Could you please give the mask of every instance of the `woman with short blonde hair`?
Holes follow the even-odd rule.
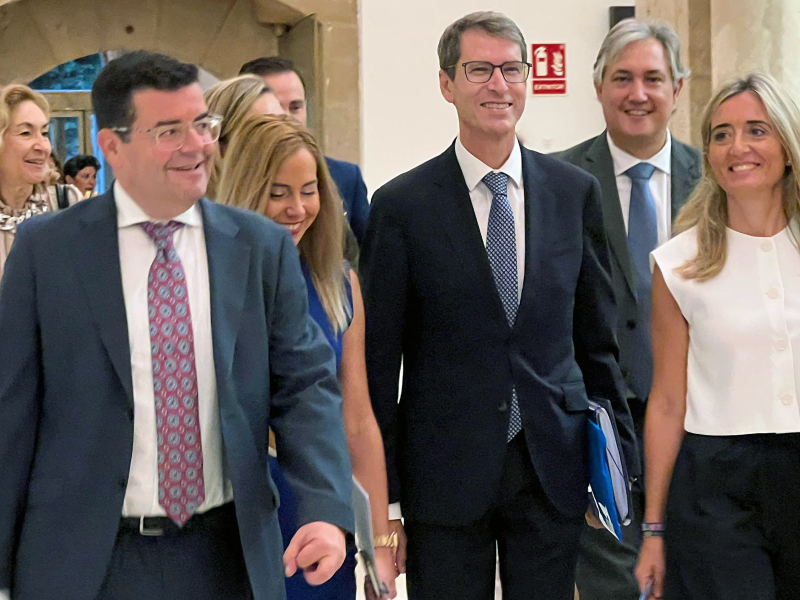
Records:
[[[262,79],[254,75],[244,75],[221,81],[205,92],[204,97],[210,113],[218,114],[223,118],[218,146],[218,150],[210,170],[207,196],[213,199],[216,195],[222,168],[222,162],[227,146],[232,138],[239,130],[246,119],[257,114],[283,114],[283,109],[271,88],[264,83]]]
[[[14,239],[18,225],[28,219],[55,209],[54,199],[47,189],[50,172],[49,158],[51,153],[51,146],[48,136],[50,113],[49,105],[43,95],[22,84],[13,84],[0,89],[0,279],[3,273],[5,261]]]
[[[372,410],[367,384],[364,342],[365,328],[363,302],[357,277],[343,259],[342,233],[345,221],[341,200],[316,140],[300,123],[286,116],[257,116],[246,120],[228,146],[217,196],[218,202],[255,211],[286,227],[298,248],[307,285],[310,315],[322,329],[335,353],[343,399],[343,416],[354,475],[368,492],[372,507],[378,570],[394,596],[394,580],[396,576],[394,545],[388,522],[387,483],[382,439]],[[286,580],[288,600],[352,600],[355,596],[354,556],[351,551],[342,567],[328,583],[313,589],[298,574]],[[271,471],[281,494],[279,514],[284,540],[288,543],[297,527],[291,493],[281,475],[278,463],[271,459]]]

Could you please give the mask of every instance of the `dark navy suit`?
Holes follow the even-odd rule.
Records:
[[[98,593],[107,570],[117,534],[131,460],[134,411],[129,343],[119,259],[116,207],[111,192],[57,214],[32,219],[20,227],[0,288],[0,589],[10,588],[13,600],[92,600]],[[333,353],[316,325],[308,318],[306,290],[296,249],[286,231],[260,216],[201,200],[209,270],[213,349],[221,427],[247,573],[255,600],[284,598],[283,550],[276,512],[277,499],[268,469],[268,432],[271,426],[276,434],[286,476],[298,491],[300,522],[326,521],[352,531],[349,467]]]
[[[366,241],[362,249],[368,378],[375,414],[384,437],[391,502],[400,501],[409,527],[409,582],[419,590],[415,597],[446,597],[477,598],[478,576],[466,578],[472,558],[447,547],[441,537],[431,536],[430,555],[418,565],[413,562],[414,533],[424,525],[475,536],[488,515],[503,511],[508,523],[520,518],[516,548],[535,553],[546,539],[563,547],[534,566],[540,572],[527,576],[533,562],[521,559],[511,570],[516,589],[509,598],[556,598],[573,592],[568,563],[576,555],[580,521],[587,506],[588,471],[586,433],[589,395],[610,399],[615,411],[628,462],[638,463],[637,450],[619,369],[614,331],[616,318],[608,247],[603,227],[599,185],[595,179],[573,166],[522,147],[526,234],[525,277],[516,322],[509,328],[461,169],[453,145],[441,155],[389,182],[375,193]],[[512,384],[517,390],[524,431],[514,443],[506,443]],[[504,554],[513,559],[514,524],[499,532],[492,521],[500,547],[503,576]],[[486,545],[489,595],[494,585],[494,541]],[[540,596],[554,580],[566,580],[553,595]],[[397,402],[401,357],[403,362],[402,394]],[[433,572],[420,575],[413,570],[435,564]],[[458,588],[439,588],[440,582],[454,585],[463,580]]]
[[[367,198],[367,190],[359,167],[355,164],[331,158],[325,157],[331,176],[336,184],[343,202],[348,221],[359,245],[363,243],[366,231],[370,208]]]

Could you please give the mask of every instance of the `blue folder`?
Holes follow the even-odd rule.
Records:
[[[632,515],[632,500],[628,483],[628,475],[610,402],[600,398],[592,398],[589,403],[590,411],[587,430],[590,474],[590,505],[595,516],[603,523],[604,527],[621,541],[622,537],[621,526],[629,523]]]

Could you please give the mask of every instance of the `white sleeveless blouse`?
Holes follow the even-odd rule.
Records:
[[[797,225],[793,224],[792,233],[788,227],[771,238],[754,237],[727,229],[728,254],[726,264],[717,276],[705,282],[683,279],[673,271],[697,254],[696,227],[683,232],[655,250],[652,255],[688,324],[689,342],[687,369],[687,405],[685,428],[688,432],[705,435],[732,435],[800,432],[800,407],[798,403],[800,374],[800,253],[794,240],[800,240]]]

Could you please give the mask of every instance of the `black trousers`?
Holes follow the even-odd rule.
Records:
[[[800,434],[772,434],[716,437],[687,434],[677,459],[670,488],[667,507],[665,600],[795,600],[800,597]]]
[[[120,526],[107,575],[96,600],[252,600],[252,593],[245,567],[233,502],[192,517],[180,531],[167,529],[162,537],[142,536],[136,528]]]
[[[575,562],[584,516],[566,517],[556,509],[545,495],[532,465],[523,432],[509,443],[500,489],[489,513],[476,522],[461,527],[452,527],[406,520],[408,600],[490,600],[494,598],[496,558],[498,552],[504,600],[572,600]]]
[[[632,496],[634,513],[630,524],[623,527],[623,538],[621,542],[604,529],[595,529],[585,524],[581,537],[575,579],[581,600],[638,600],[640,594],[638,584],[634,575],[642,540],[641,525],[644,512],[644,482],[641,476],[632,488]],[[644,457],[643,433],[646,403],[633,398],[629,403],[639,449],[640,457]]]

